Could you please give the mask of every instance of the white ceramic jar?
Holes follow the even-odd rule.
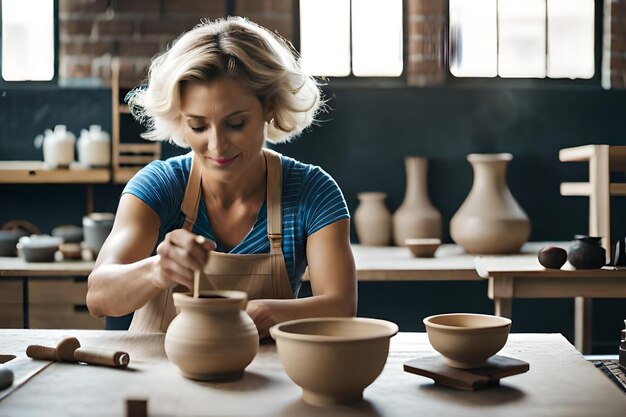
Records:
[[[43,147],[44,163],[51,168],[68,168],[70,164],[74,161],[74,148],[76,141],[76,137],[72,132],[68,131],[65,125],[56,125],[53,131],[49,129],[45,130],[44,135],[38,135],[35,139],[35,147],[39,148]]]
[[[106,132],[102,130],[101,126],[97,125],[91,125],[89,130],[82,129],[77,145],[79,163],[84,166],[91,167],[105,167],[110,164],[111,156],[110,149],[111,145],[110,140],[110,135]]]

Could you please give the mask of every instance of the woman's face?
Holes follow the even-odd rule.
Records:
[[[184,126],[184,137],[195,153],[201,158],[205,170],[210,170],[211,179],[227,182],[240,176],[250,168],[257,167],[264,142],[264,124],[271,119],[272,113],[268,106],[264,106],[254,94],[237,81],[229,78],[222,78],[207,82],[184,82],[181,91],[181,107]]]

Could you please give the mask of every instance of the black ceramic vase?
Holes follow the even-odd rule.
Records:
[[[577,269],[598,269],[606,264],[606,256],[605,249],[600,245],[601,237],[592,237],[585,235],[575,235],[568,253],[568,262]]]

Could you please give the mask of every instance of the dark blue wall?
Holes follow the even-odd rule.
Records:
[[[402,202],[405,184],[403,157],[411,154],[430,157],[429,184],[432,201],[443,214],[445,240],[449,241],[448,222],[470,190],[473,172],[464,157],[471,152],[510,152],[515,156],[509,166],[508,181],[511,190],[532,221],[532,240],[568,240],[576,233],[585,233],[588,228],[588,200],[581,197],[560,197],[559,184],[564,181],[586,181],[586,164],[559,163],[558,149],[592,143],[625,144],[622,136],[626,129],[626,92],[604,91],[597,88],[515,88],[454,86],[431,88],[336,88],[326,90],[332,112],[322,115],[322,122],[291,143],[276,147],[279,151],[305,162],[319,164],[335,178],[343,190],[351,212],[356,208],[356,193],[371,190],[388,192],[387,205],[393,212]],[[41,159],[41,151],[33,148],[32,139],[45,128],[64,122],[75,133],[95,122],[111,131],[110,90],[49,89],[38,91],[21,90],[0,92],[0,160]],[[403,330],[424,330],[420,320],[426,315],[454,311],[493,312],[492,302],[487,298],[485,282],[420,283],[360,283],[359,315],[388,318],[397,322]],[[85,209],[86,187],[65,185],[0,185],[0,223],[17,218],[33,222],[45,232],[60,224],[79,224]],[[514,332],[561,332],[573,341],[573,300],[514,300]],[[615,353],[626,310],[626,300],[609,299],[594,301],[594,351]],[[122,186],[98,185],[96,189],[96,211],[114,211]],[[626,220],[621,214],[626,203],[623,198],[612,200],[612,238],[626,235]],[[181,150],[168,146],[163,150],[166,156],[175,154]],[[129,119],[124,124],[126,131],[137,130]],[[620,174],[613,180],[623,181]]]

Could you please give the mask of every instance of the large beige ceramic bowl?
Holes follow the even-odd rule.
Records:
[[[394,323],[382,320],[363,318],[314,318],[289,321],[276,325],[270,329],[271,336],[275,339],[279,356],[288,376],[303,389],[303,400],[309,404],[322,405],[344,404],[362,400],[363,390],[375,380],[383,369],[387,359],[389,348],[389,341],[398,331],[398,326]]]
[[[506,344],[511,324],[511,319],[489,315],[465,313],[456,313],[454,314],[444,314],[427,317],[423,321],[425,325],[429,340],[434,349],[444,356],[449,366],[464,369],[474,368],[485,366],[487,359],[496,354]]]

